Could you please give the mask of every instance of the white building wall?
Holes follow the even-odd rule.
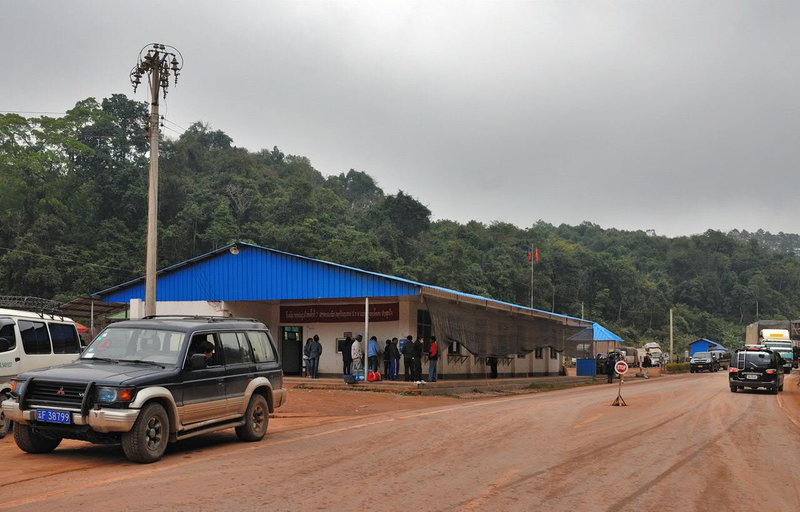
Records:
[[[231,316],[229,312],[224,309],[224,303],[216,301],[160,301],[156,303],[156,315],[183,315],[190,316],[194,315],[207,316]],[[130,308],[130,319],[140,319],[145,315],[144,302],[140,299],[131,299],[129,304]]]
[[[280,301],[253,301],[231,302],[203,301],[184,301],[180,302],[157,302],[157,315],[172,315],[227,316],[253,318],[262,322],[269,328],[280,351],[282,326],[298,326],[303,328],[302,338],[304,343],[307,338],[318,335],[323,348],[323,352],[320,362],[320,374],[340,375],[342,371],[342,354],[336,351],[336,339],[344,337],[344,332],[351,332],[353,337],[364,332],[364,322],[288,324],[280,324]],[[377,337],[379,345],[383,350],[387,338],[404,338],[409,335],[417,337],[417,311],[424,308],[417,297],[402,297],[398,299],[376,299],[374,303],[387,302],[399,302],[399,320],[388,322],[370,322],[368,335]],[[448,344],[440,338],[439,343],[440,357],[437,370],[441,376],[454,375],[470,378],[484,378],[489,376],[490,372],[483,359],[475,357],[462,347],[462,357],[448,355]],[[550,359],[549,348],[544,348],[542,359],[536,359],[533,352],[522,358],[514,358],[510,365],[498,364],[498,372],[502,377],[511,374],[517,376],[540,375],[558,375],[563,362],[563,356],[559,353],[557,359]],[[130,302],[130,318],[141,318],[144,313],[144,302],[133,298]],[[350,300],[342,299],[323,302],[330,304],[364,304],[363,299]],[[285,303],[297,306],[321,303],[318,301],[293,301]],[[423,362],[423,376],[427,376],[427,362]],[[399,371],[403,376],[403,360],[401,356]]]

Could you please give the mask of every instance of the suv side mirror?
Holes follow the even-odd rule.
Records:
[[[201,353],[196,353],[191,355],[187,366],[189,371],[196,370],[205,369],[207,366],[207,361],[205,355]]]

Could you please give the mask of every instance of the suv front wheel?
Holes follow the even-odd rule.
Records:
[[[14,438],[17,445],[20,449],[28,453],[37,454],[52,452],[60,443],[62,439],[59,437],[47,437],[33,430],[30,425],[16,425],[14,429]]]
[[[249,402],[244,418],[245,424],[235,428],[236,435],[240,440],[247,441],[260,441],[265,435],[267,430],[269,415],[268,405],[266,399],[260,394],[254,393]]]
[[[150,463],[159,460],[163,455],[169,440],[169,418],[163,406],[157,403],[148,403],[141,411],[130,432],[123,433],[121,438],[123,451],[129,460],[141,463]]]

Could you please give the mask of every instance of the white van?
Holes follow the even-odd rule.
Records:
[[[70,319],[58,315],[42,314],[25,311],[0,308],[0,401],[7,399],[11,389],[11,377],[28,370],[68,363],[78,359],[82,348],[75,323]],[[8,433],[10,426],[0,412],[0,439]]]

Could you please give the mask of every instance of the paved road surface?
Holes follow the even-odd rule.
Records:
[[[298,428],[286,428],[291,418],[272,419],[268,439],[255,445],[236,442],[231,430],[180,443],[159,463],[144,466],[125,462],[119,448],[68,442],[51,455],[32,456],[19,453],[9,439],[0,442],[6,479],[0,510],[177,510],[196,511],[235,510],[484,511],[488,510],[613,511],[663,510],[668,511],[735,510],[788,511],[800,509],[800,392],[796,374],[786,381],[786,391],[777,397],[763,392],[729,393],[725,372],[668,377],[624,384],[623,395],[629,407],[610,407],[616,388],[606,385],[474,401],[441,401],[436,407],[408,408]],[[371,393],[349,393],[366,401],[387,398]]]

